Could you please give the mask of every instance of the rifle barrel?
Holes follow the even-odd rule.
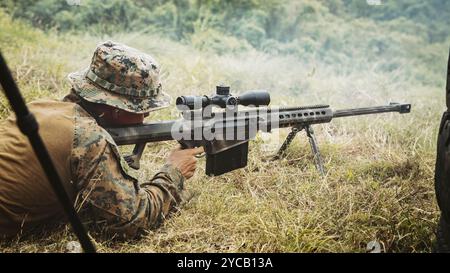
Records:
[[[335,110],[333,113],[333,118],[344,117],[360,115],[376,114],[380,113],[391,112],[398,112],[401,114],[405,113],[409,113],[411,109],[411,105],[409,104],[391,103],[390,105],[384,106],[371,107],[359,108],[351,109]]]

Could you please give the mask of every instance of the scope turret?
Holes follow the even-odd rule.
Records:
[[[202,96],[181,96],[176,99],[176,106],[180,109],[187,107],[191,110],[203,108],[207,106],[212,105],[222,108],[226,108],[228,106],[235,106],[239,105],[248,106],[265,106],[270,104],[270,95],[267,91],[263,90],[254,90],[245,92],[239,96],[234,96],[230,94],[230,87],[226,86],[216,86],[216,94],[209,96],[204,95]]]

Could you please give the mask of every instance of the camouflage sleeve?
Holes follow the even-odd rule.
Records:
[[[114,143],[110,143],[106,134],[101,133],[102,129],[97,127],[83,128],[77,128],[78,146],[74,148],[72,170],[79,189],[77,201],[81,208],[89,218],[93,218],[98,223],[103,223],[108,233],[120,235],[122,237],[135,237],[141,230],[157,226],[181,200],[184,179],[178,169],[166,164],[152,179],[140,185],[137,180],[128,174]]]
[[[180,194],[183,188],[182,183],[183,180],[178,170],[169,165],[165,165],[160,172],[155,175],[150,181],[139,186],[137,181],[123,175],[120,164],[110,146],[108,144],[87,186],[80,192],[81,198],[89,208],[90,213],[98,220],[106,222],[106,226],[109,232],[127,236],[128,237],[133,237],[142,229],[154,227],[161,223],[168,214],[171,208],[175,206],[181,201]]]

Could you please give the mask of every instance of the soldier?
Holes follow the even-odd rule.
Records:
[[[133,238],[145,229],[157,226],[182,199],[185,180],[193,176],[196,166],[195,155],[203,152],[202,148],[172,150],[166,159],[166,163],[154,176],[139,182],[127,172],[127,167],[113,139],[101,126],[122,126],[142,123],[145,115],[152,111],[169,106],[169,96],[163,92],[159,78],[160,68],[152,57],[137,50],[121,44],[108,41],[99,45],[94,52],[90,66],[82,71],[72,73],[68,76],[72,86],[71,93],[61,101],[40,100],[29,104],[30,111],[35,115],[40,127],[40,133],[55,164],[67,193],[85,220],[101,223],[108,233],[127,238]],[[27,139],[18,129],[14,117],[10,117],[0,125],[0,236],[5,237],[13,236],[50,222],[60,221],[64,219],[63,211]]]
[[[450,252],[450,114],[449,110],[450,106],[450,52],[449,55],[447,73],[446,96],[446,102],[447,108],[442,117],[441,120],[439,131],[437,147],[437,156],[435,168],[435,188],[438,204],[441,210],[441,214],[438,226],[436,250],[438,252]]]

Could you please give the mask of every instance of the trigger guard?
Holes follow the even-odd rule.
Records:
[[[198,141],[178,141],[178,142],[181,146],[182,149],[191,149],[199,147],[203,147],[202,142]]]
[[[190,142],[178,141],[181,147],[181,149],[190,149],[195,147],[191,147],[191,145],[188,145],[189,143]]]

